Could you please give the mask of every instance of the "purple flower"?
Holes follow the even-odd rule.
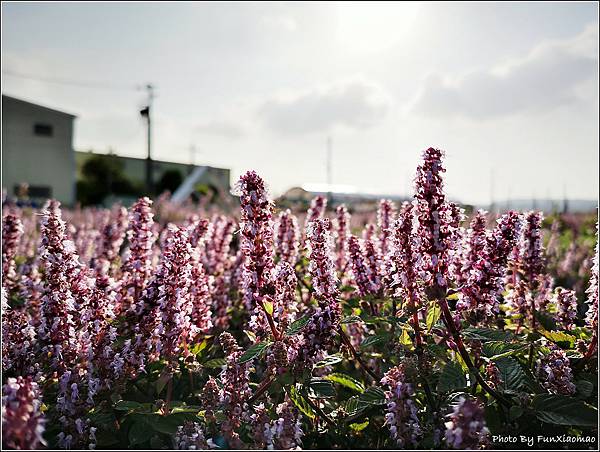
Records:
[[[420,290],[417,279],[417,256],[415,252],[415,246],[416,242],[413,232],[413,206],[409,203],[405,203],[392,227],[392,238],[393,244],[390,256],[390,263],[389,284],[394,296],[403,297],[409,300],[414,304],[421,298]]]
[[[147,348],[152,351],[151,360],[163,356],[171,366],[177,366],[177,358],[181,353],[185,358],[188,354],[188,347],[198,333],[198,329],[192,322],[191,318],[194,305],[191,289],[192,263],[191,256],[192,250],[186,228],[169,225],[164,247],[159,265],[152,283],[146,288],[142,297],[145,305],[152,308],[151,312],[143,323],[142,331],[149,333],[149,337],[145,341]]]
[[[586,292],[588,296],[587,303],[589,306],[586,316],[586,324],[594,333],[595,337],[597,337],[598,325],[598,301],[599,289],[598,287],[599,273],[598,254],[599,256],[598,233],[598,223],[597,226],[597,232],[596,236],[597,240],[590,277],[589,286]]]
[[[76,253],[74,244],[65,237],[66,227],[61,215],[58,202],[51,199],[46,206],[41,224],[41,241],[39,253],[41,262],[44,267],[44,280],[41,309],[41,322],[39,328],[39,335],[42,347],[43,355],[47,356],[53,369],[61,371],[72,367],[77,359],[78,353],[75,313],[77,313],[76,296],[80,305],[86,306],[86,287],[82,287],[86,282],[80,278],[82,269]]]
[[[496,388],[503,383],[503,381],[499,369],[493,361],[491,361],[486,365],[485,370],[486,380],[491,387],[495,389]]]
[[[389,428],[391,437],[399,448],[415,447],[422,433],[417,413],[417,408],[413,399],[415,395],[413,385],[406,382],[403,366],[398,366],[389,370],[380,381],[389,388],[385,393],[387,407],[385,417],[385,424]]]
[[[511,315],[516,316],[515,321],[517,325],[517,332],[524,325],[526,320],[531,321],[532,314],[531,310],[531,306],[533,302],[532,295],[528,289],[525,281],[522,280],[518,281],[511,287],[506,296],[506,301],[510,307]]]
[[[201,332],[208,333],[212,327],[212,314],[210,309],[211,301],[211,291],[209,278],[201,261],[201,252],[199,248],[204,237],[208,229],[208,220],[197,220],[188,228],[191,251],[191,263],[192,267],[190,285],[189,289],[192,302],[192,308],[191,317],[193,325]]]
[[[128,222],[127,213],[127,209],[116,204],[103,227],[99,238],[95,256],[95,262],[94,266],[98,271],[106,273],[109,267],[114,264],[119,255],[120,248],[124,240]]]
[[[365,240],[375,240],[377,239],[377,235],[376,226],[374,223],[367,223],[364,227],[363,231],[362,232],[362,239]]]
[[[466,311],[473,320],[477,323],[485,319],[493,318],[499,311],[499,297],[504,288],[504,280],[511,251],[516,246],[519,235],[521,222],[520,217],[517,212],[509,211],[499,219],[497,225],[491,233],[487,233],[484,228],[484,217],[480,216],[475,218],[472,224],[472,229],[469,234],[470,242],[466,263],[463,267],[463,285],[460,291],[457,306],[458,311]],[[514,306],[519,310],[523,310],[522,314],[527,314],[527,306],[525,299],[524,287],[517,287],[511,297]]]
[[[309,223],[307,231],[309,258],[309,271],[311,275],[316,296],[320,303],[328,304],[334,301],[340,295],[337,287],[338,281],[336,275],[331,252],[331,239],[329,231],[330,224],[329,219],[318,219]]]
[[[262,403],[254,407],[254,413],[250,416],[252,428],[252,438],[254,442],[253,448],[258,449],[273,449],[273,431],[269,414],[267,409],[263,403]]]
[[[2,389],[2,448],[32,450],[46,444],[43,438],[45,426],[45,420],[41,408],[42,403],[41,392],[37,383],[33,381],[31,377],[24,377],[20,376],[16,378],[8,378]]]
[[[152,201],[146,197],[140,199],[130,208],[129,219],[129,229],[127,232],[127,236],[129,243],[129,251],[122,268],[123,275],[122,280],[122,290],[120,302],[120,311],[125,312],[134,308],[142,293],[146,286],[146,282],[150,277],[153,269],[152,262],[152,248],[156,238],[153,229],[154,223],[153,218],[153,214],[151,209]]]
[[[240,177],[237,192],[240,196],[241,210],[241,241],[240,248],[245,255],[244,268],[244,289],[249,308],[262,307],[264,301],[268,301],[273,292],[273,284],[271,273],[274,267],[273,230],[272,213],[273,205],[267,194],[263,180],[253,171],[249,171]]]
[[[537,361],[536,369],[539,380],[543,387],[553,394],[572,395],[576,393],[576,388],[573,382],[573,375],[569,360],[564,351],[555,346],[550,353]]]
[[[216,381],[211,375],[203,388],[201,396],[201,405],[205,410],[205,417],[209,422],[213,422],[216,420],[214,416],[214,410],[216,410],[218,405],[220,402],[220,390]]]
[[[224,216],[217,216],[209,226],[205,243],[205,258],[203,262],[208,273],[215,276],[221,276],[226,270],[230,256],[230,247],[236,222],[232,219]]]
[[[275,282],[274,315],[275,319],[279,321],[284,319],[290,323],[294,320],[299,308],[296,299],[297,276],[292,266],[288,262],[283,261],[276,266],[273,273],[273,278]]]
[[[287,262],[294,267],[298,258],[299,248],[299,237],[300,237],[297,219],[288,208],[287,210],[281,212],[278,220],[276,232],[276,251],[281,261]]]
[[[349,259],[351,264],[353,276],[361,296],[365,296],[375,292],[371,282],[370,270],[367,266],[358,238],[353,235],[348,238],[348,249]]]
[[[175,448],[179,450],[206,450],[210,448],[215,448],[215,446],[210,439],[206,440],[203,428],[199,423],[191,421],[185,421],[183,425],[179,426],[174,437]],[[212,444],[213,447],[209,446]]]
[[[571,330],[574,326],[574,321],[577,317],[577,297],[575,291],[565,289],[560,287],[555,290],[554,302],[557,308],[557,319],[560,325],[567,330]]]
[[[543,216],[541,212],[530,211],[525,215],[524,222],[524,227],[519,259],[521,270],[529,283],[532,289],[536,289],[536,278],[545,270],[545,263],[543,253],[543,248],[541,231]]]
[[[2,368],[4,371],[13,370],[19,373],[32,374],[37,365],[35,357],[36,345],[36,330],[31,317],[25,308],[11,308],[7,302],[7,290],[2,286]]]
[[[422,277],[426,283],[445,289],[448,285],[446,277],[451,260],[452,252],[457,245],[457,234],[461,213],[457,206],[446,201],[443,186],[442,174],[445,170],[442,165],[443,152],[432,147],[423,152],[423,163],[418,166],[415,184],[415,200],[416,204],[415,213],[418,220],[417,241],[417,251],[419,258],[419,266]]]
[[[342,273],[345,271],[348,260],[348,239],[351,234],[350,231],[350,215],[345,205],[342,204],[336,208],[335,230],[336,254],[336,264],[338,272]]]
[[[272,430],[275,449],[282,450],[295,450],[300,448],[301,444],[301,440],[304,434],[301,428],[301,423],[298,411],[289,400],[287,400],[276,407],[276,413],[278,417],[275,421]]]
[[[380,248],[379,250],[382,256],[386,256],[389,251],[389,244],[391,232],[390,228],[394,220],[395,212],[395,208],[393,202],[387,199],[381,199],[377,213],[377,222],[379,230],[379,244]]]
[[[331,242],[328,219],[319,219],[309,223],[307,231],[309,254],[309,272],[311,276],[315,297],[318,303],[312,314],[309,322],[303,331],[307,343],[301,349],[303,360],[309,363],[322,353],[333,344],[334,336],[338,328],[341,317],[341,308],[337,300],[339,296],[338,284],[331,249]]]
[[[2,226],[2,285],[9,293],[16,288],[18,282],[17,279],[15,259],[17,254],[19,241],[24,232],[23,225],[18,215],[9,213],[3,217]]]
[[[458,274],[457,283],[462,284],[468,279],[471,271],[476,268],[477,264],[485,250],[488,234],[486,229],[487,217],[487,212],[483,210],[478,210],[477,214],[471,219],[470,228],[466,232],[466,247],[462,261],[462,265]]]
[[[252,393],[249,387],[249,363],[239,364],[237,363],[243,352],[231,334],[224,332],[219,337],[220,343],[225,353],[225,357],[227,361],[227,366],[220,375],[222,386],[220,393],[220,402],[226,415],[226,419],[221,426],[222,431],[228,442],[230,447],[235,448],[241,448],[242,443],[239,437],[239,430],[243,421],[248,421],[250,415],[248,411],[249,407],[247,401],[250,397]]]
[[[446,429],[444,438],[448,447],[454,449],[483,449],[489,447],[489,430],[486,425],[484,417],[484,411],[480,404],[473,400],[461,397],[454,406],[453,411],[448,417],[448,421],[445,424]]]
[[[327,199],[323,196],[317,196],[311,200],[310,206],[307,212],[305,223],[307,226],[311,222],[324,217],[325,212],[327,205]]]

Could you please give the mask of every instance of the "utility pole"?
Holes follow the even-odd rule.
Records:
[[[327,136],[327,142],[326,171],[328,191],[328,202],[331,208],[332,198],[331,186],[332,184],[332,140],[331,136]]]
[[[568,200],[566,184],[564,182],[563,184],[563,200],[562,213],[564,214],[568,213],[569,208],[569,204]]]
[[[489,209],[491,214],[493,214],[494,213],[496,208],[495,203],[495,174],[493,166],[490,171],[490,204]]]
[[[140,115],[146,119],[147,123],[147,153],[145,169],[146,175],[146,190],[150,195],[153,191],[153,166],[151,150],[152,150],[152,136],[151,132],[152,128],[151,116],[152,104],[154,96],[154,87],[150,83],[145,86],[148,95],[147,106],[140,111]]]

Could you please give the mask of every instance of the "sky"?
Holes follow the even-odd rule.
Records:
[[[143,157],[146,151],[145,126],[138,110],[146,104],[145,83],[154,84],[154,158],[231,168],[233,182],[246,170],[253,169],[263,176],[275,197],[294,185],[326,183],[327,139],[332,138],[332,182],[365,191],[394,194],[412,194],[412,180],[422,151],[431,146],[446,150],[446,189],[449,196],[464,202],[484,204],[493,200],[532,198],[598,199],[598,6],[596,2],[541,3],[359,3],[2,3],[2,93],[76,114],[74,149]],[[50,83],[58,79],[72,84]]]

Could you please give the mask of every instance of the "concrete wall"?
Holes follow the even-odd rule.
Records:
[[[144,185],[145,179],[145,159],[119,156],[115,156],[123,165],[123,172],[132,182]],[[204,174],[199,183],[209,185],[224,191],[225,194],[229,193],[230,187],[230,170],[221,168],[208,167],[208,171]],[[191,172],[194,166],[187,164],[154,160],[153,165],[153,177],[154,183],[158,183],[165,171],[174,169],[179,171],[184,180]],[[80,177],[81,167],[88,158],[94,154],[90,152],[82,152],[75,152],[77,164],[78,177]]]
[[[75,200],[75,158],[72,145],[74,116],[6,96],[2,96],[2,187],[6,189],[9,196],[15,195],[14,186],[24,182],[32,186],[50,186],[52,197],[66,204],[73,204]],[[34,124],[52,125],[52,136],[41,136],[34,133]]]

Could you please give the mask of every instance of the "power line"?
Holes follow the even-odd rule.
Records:
[[[116,90],[137,90],[145,89],[145,86],[137,85],[139,86],[127,85],[119,85],[93,81],[81,81],[58,78],[44,77],[28,74],[19,73],[8,70],[2,71],[3,75],[36,81],[46,83],[50,83],[89,88],[109,89]]]

